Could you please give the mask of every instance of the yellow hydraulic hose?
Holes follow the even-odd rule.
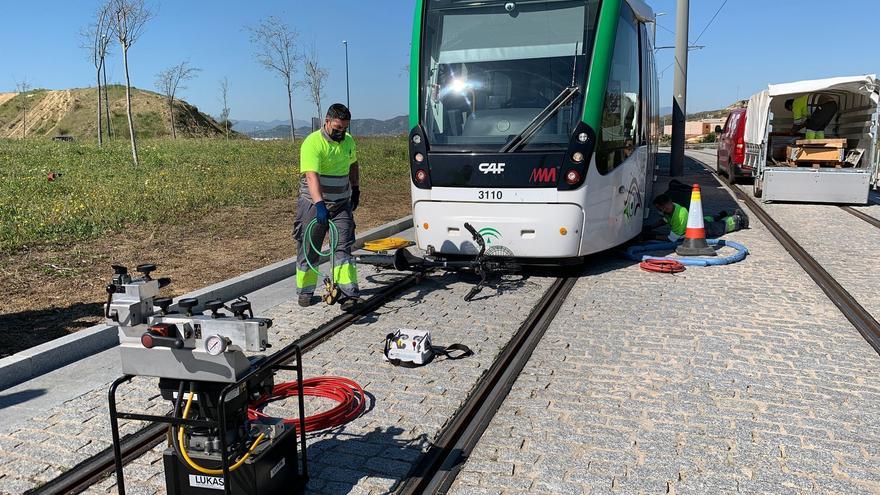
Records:
[[[203,467],[190,458],[186,450],[184,435],[184,426],[181,426],[178,432],[178,436],[177,440],[180,448],[181,453],[186,463],[195,470],[204,474],[211,475],[223,475],[223,469],[211,469]],[[240,467],[249,457],[256,447],[260,444],[264,437],[262,432],[254,442],[242,458],[228,468],[230,473]],[[191,406],[194,394],[193,392],[190,392],[183,413],[183,419],[187,419]],[[225,453],[220,454],[225,456]]]

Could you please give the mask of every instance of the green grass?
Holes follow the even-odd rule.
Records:
[[[95,143],[30,140],[0,140],[0,251],[8,253],[27,247],[68,245],[134,224],[154,225],[188,223],[197,229],[199,216],[224,207],[258,204],[270,199],[295,197],[298,188],[299,141],[294,145],[285,141],[260,141],[209,139],[146,139],[139,142],[140,167],[132,166],[128,141],[116,140],[99,149]],[[363,189],[409,189],[406,138],[358,138],[358,151]],[[47,181],[49,171],[64,174],[54,181]]]

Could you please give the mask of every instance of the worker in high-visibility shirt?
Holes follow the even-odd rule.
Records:
[[[358,206],[360,197],[358,164],[355,140],[347,132],[351,119],[350,111],[344,104],[336,103],[329,107],[322,128],[311,133],[302,143],[300,153],[301,186],[297,203],[293,234],[297,244],[296,287],[299,305],[305,307],[313,303],[318,276],[308,265],[318,266],[320,256],[309,245],[321,248],[332,220],[338,231],[339,237],[334,256],[335,263],[332,276],[337,287],[341,292],[342,310],[349,310],[360,304],[356,265],[351,252],[355,239],[355,224],[353,212]],[[305,232],[314,219],[316,223],[311,229],[311,239],[305,239]]]
[[[811,113],[809,109],[809,93],[796,98],[785,100],[785,108],[793,113],[794,123],[792,130],[793,133],[798,133],[801,129],[806,128],[805,139],[824,139],[825,135],[824,130],[834,117],[838,110],[838,106],[835,100],[830,96],[821,94],[818,96],[815,110]]]
[[[671,232],[666,236],[658,235],[656,239],[676,241],[683,237],[687,229],[688,209],[675,202],[666,194],[660,194],[652,202],[661,215],[661,219],[651,228],[656,228],[668,223]],[[718,238],[725,234],[748,228],[749,218],[742,210],[736,209],[733,215],[729,215],[724,211],[720,212],[714,216],[704,216],[704,224],[707,238]]]

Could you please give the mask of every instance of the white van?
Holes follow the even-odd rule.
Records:
[[[875,75],[852,76],[769,85],[768,89],[750,97],[747,113],[745,135],[746,149],[745,164],[754,170],[754,195],[766,201],[783,201],[866,204],[870,188],[877,185],[880,178],[877,167],[880,160],[880,146],[878,142],[878,122],[880,118],[880,86]],[[826,138],[846,138],[845,155],[850,162],[841,167],[816,167],[790,166],[786,164],[786,147],[794,145],[796,140],[804,137],[789,134],[793,124],[793,113],[785,108],[785,101],[808,94],[811,108],[820,96],[833,98],[837,102],[838,111],[825,130]]]

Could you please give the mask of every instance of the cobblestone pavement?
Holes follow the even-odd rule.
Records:
[[[0,448],[4,452],[0,459],[0,494],[17,494],[46,482],[110,445],[111,441],[107,404],[107,392],[110,382],[96,384],[93,390],[32,418],[27,426],[8,429],[0,425]],[[303,309],[291,306],[278,307],[259,316],[275,318],[275,324],[269,331],[275,350],[339,313],[338,306],[330,307],[322,304]],[[159,397],[158,379],[135,377],[131,383],[121,386],[118,393],[120,410],[137,410],[153,414],[162,414],[170,410],[170,404]],[[371,267],[363,267],[360,272],[367,276],[362,285],[366,296],[400,274],[379,274]],[[142,423],[120,421],[122,435],[133,432],[142,427]],[[291,293],[292,305],[296,304]]]
[[[632,264],[609,256],[592,260],[590,273],[579,281],[449,492],[457,494],[545,493],[550,494],[612,493],[628,494],[813,493],[880,493],[880,387],[874,379],[880,358],[760,223],[753,219],[751,229],[728,235],[730,239],[744,243],[752,252],[744,262],[724,267],[690,269],[676,276],[645,273]],[[690,162],[687,180],[702,183],[705,212],[736,208],[734,200],[705,173]]]
[[[877,276],[877,269],[868,261],[873,253],[880,253],[880,230],[834,205],[778,203],[760,203],[761,207],[768,213],[803,247],[867,310],[876,318],[880,320],[880,281]],[[880,213],[880,205],[860,207],[864,211],[875,207]],[[712,165],[712,160],[704,158],[702,154],[695,157]],[[743,192],[750,193],[750,186],[745,186]]]
[[[305,376],[338,375],[352,378],[362,385],[371,398],[368,411],[355,421],[337,430],[314,435],[309,440],[310,493],[387,493],[408,473],[423,451],[462,402],[531,309],[552,282],[552,278],[512,276],[494,284],[469,304],[462,299],[472,286],[472,280],[453,275],[428,278],[407,293],[316,348],[304,356]],[[382,355],[384,335],[400,327],[431,329],[436,346],[460,342],[472,348],[476,354],[463,360],[449,361],[439,358],[429,366],[414,369],[396,368],[384,363]],[[165,494],[161,460],[161,448],[157,448],[126,468],[127,484],[133,494]],[[293,302],[277,308],[265,316],[273,317],[278,342],[285,343],[301,333],[297,328],[305,328],[303,311]],[[115,481],[112,477],[91,488],[87,493],[115,493]],[[307,402],[307,413],[330,406],[317,400]],[[285,411],[282,403],[275,411]],[[97,412],[105,417],[103,406]],[[286,411],[293,409],[292,401]]]

